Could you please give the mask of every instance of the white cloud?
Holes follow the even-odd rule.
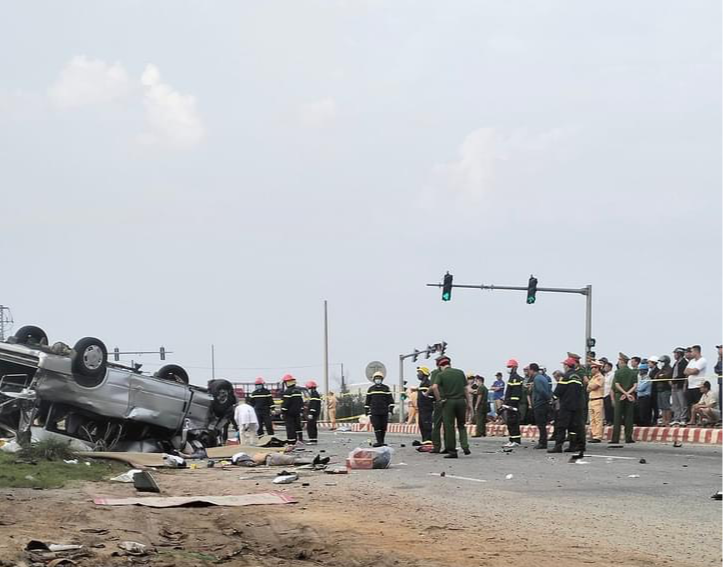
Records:
[[[327,126],[335,120],[337,115],[337,108],[335,100],[329,96],[320,100],[312,102],[302,105],[299,111],[299,119],[302,125],[315,128]]]
[[[531,161],[538,158],[543,154],[545,158],[555,159],[560,156],[561,144],[576,132],[576,128],[564,127],[536,133],[532,133],[525,129],[502,130],[493,128],[479,128],[466,136],[459,148],[459,158],[454,161],[435,165],[433,169],[433,183],[422,196],[422,205],[426,207],[434,207],[439,199],[452,200],[463,206],[480,204],[488,194],[498,188],[499,171],[505,164],[514,162],[516,168],[524,167]]]
[[[167,84],[163,83],[158,68],[150,63],[145,69],[141,77],[141,82],[143,89],[143,102],[146,114],[147,130],[139,137],[142,144],[164,146],[175,148],[188,148],[196,145],[202,141],[205,135],[205,128],[196,107],[196,100],[194,96],[180,93]]]
[[[118,63],[110,64],[98,59],[93,59],[83,56],[76,56],[68,62],[62,70],[58,79],[49,89],[48,95],[52,103],[59,108],[75,108],[84,106],[109,103],[128,97],[132,89],[132,83],[126,70]]]

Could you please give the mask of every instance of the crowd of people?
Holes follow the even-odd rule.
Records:
[[[520,425],[533,423],[540,430],[535,448],[555,452],[583,450],[587,442],[598,443],[603,441],[604,424],[614,425],[611,442],[618,445],[624,428],[625,443],[634,443],[632,427],[658,425],[668,427],[721,426],[721,383],[723,346],[717,345],[718,357],[714,372],[718,385],[718,395],[713,394],[706,360],[699,345],[674,348],[672,356],[629,356],[621,352],[614,362],[605,357],[595,358],[593,353],[583,364],[577,354],[568,352],[561,369],[548,375],[547,370],[534,362],[523,367],[520,375],[517,359],[507,360],[507,382],[500,371],[488,388],[483,376],[465,373],[452,367],[449,356],[440,356],[436,361],[437,368],[432,372],[421,365],[417,370],[419,385],[410,392],[410,418],[418,423],[422,439],[420,450],[445,454],[450,458],[457,458],[455,430],[464,453],[469,453],[466,424],[475,423],[475,436],[485,436],[487,422],[505,423],[509,434],[508,449],[521,444]],[[547,426],[554,423],[553,446],[548,448]],[[384,443],[384,434],[374,425],[378,445]]]

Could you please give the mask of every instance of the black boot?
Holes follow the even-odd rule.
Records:
[[[547,450],[547,453],[562,453],[562,445],[560,445],[556,444],[554,447]]]
[[[444,456],[444,458],[458,458],[458,456],[457,451],[449,451],[451,452],[447,452]]]

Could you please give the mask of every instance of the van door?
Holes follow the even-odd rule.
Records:
[[[128,419],[175,431],[180,428],[183,416],[186,410],[190,395],[188,386],[167,380],[163,380],[153,377],[137,374],[133,374],[131,381],[130,405],[128,411]]]

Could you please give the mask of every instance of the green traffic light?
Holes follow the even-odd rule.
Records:
[[[442,300],[445,301],[450,301],[451,299],[451,291],[449,292],[444,292],[442,295]]]
[[[536,298],[533,296],[528,296],[527,299],[527,304],[531,304],[535,303]]]

